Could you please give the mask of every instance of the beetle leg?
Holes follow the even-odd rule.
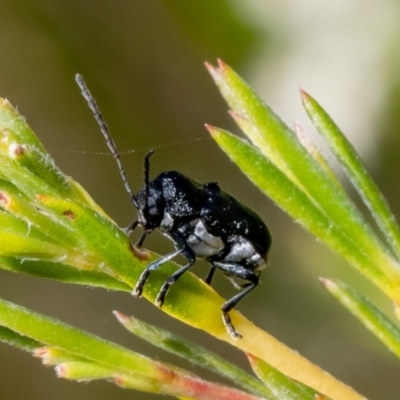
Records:
[[[242,299],[251,291],[258,285],[259,280],[257,275],[254,274],[255,280],[248,285],[245,290],[244,290],[223,304],[221,308],[223,321],[228,331],[232,337],[239,339],[243,336],[238,332],[237,332],[232,323],[230,318],[229,311],[236,306],[241,299]]]
[[[180,248],[175,251],[174,252],[164,256],[150,264],[145,268],[141,275],[132,292],[133,296],[140,297],[142,294],[144,286],[149,276],[151,271],[153,271],[157,269],[163,264],[172,259],[181,253],[184,249]]]
[[[132,232],[134,231],[139,224],[139,220],[135,220],[127,227],[123,229],[123,230],[128,237],[129,237]],[[147,233],[145,232],[144,231],[138,240],[135,244],[135,247],[141,249],[145,240],[147,236]]]
[[[205,283],[209,285],[211,285],[212,280],[215,272],[216,268],[213,264],[207,275],[205,279]]]
[[[165,297],[169,290],[170,286],[176,282],[182,275],[192,267],[196,259],[193,251],[187,244],[186,240],[179,236],[175,234],[174,240],[176,245],[183,247],[181,251],[182,255],[188,259],[189,263],[182,267],[174,273],[165,281],[161,287],[159,292],[156,298],[156,302],[157,306],[162,307],[163,303],[164,303]]]
[[[228,272],[230,276],[234,276],[249,281],[241,287],[246,288],[224,303],[221,308],[223,321],[229,333],[233,338],[238,339],[242,338],[242,335],[238,332],[237,332],[232,323],[229,313],[238,303],[258,285],[259,281],[259,273],[252,271],[241,265],[237,264],[233,264],[217,262],[213,262],[214,266],[221,269],[225,272]]]
[[[139,221],[137,220],[135,220],[127,227],[123,229],[123,230],[128,237],[134,230],[135,230],[139,223]]]
[[[139,248],[140,249],[141,249],[145,240],[147,236],[147,233],[145,232],[144,231],[138,240],[135,244],[135,247]]]

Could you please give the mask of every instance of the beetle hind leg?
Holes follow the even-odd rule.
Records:
[[[242,335],[238,332],[237,332],[232,323],[229,313],[238,303],[242,299],[254,289],[258,284],[259,280],[257,275],[253,275],[255,276],[254,282],[249,283],[244,290],[223,304],[221,308],[223,321],[228,331],[233,338],[238,339],[242,338]]]
[[[259,273],[251,270],[239,264],[224,263],[218,262],[213,262],[214,266],[220,269],[229,276],[233,277],[237,277],[248,282],[240,286],[245,289],[224,303],[221,308],[223,322],[226,328],[229,333],[234,339],[239,339],[243,337],[235,328],[231,320],[229,313],[234,307],[258,285],[259,281]]]
[[[204,281],[206,281],[204,282],[210,286],[211,286],[212,281],[216,268],[216,266],[212,265],[212,266],[207,275]]]

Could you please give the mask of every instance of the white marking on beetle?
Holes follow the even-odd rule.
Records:
[[[202,219],[196,219],[192,221],[191,220],[190,225],[194,227],[193,232],[187,239],[187,242],[196,254],[197,256],[202,257],[210,256],[216,254],[224,248],[224,244],[221,238],[210,234],[207,229]]]

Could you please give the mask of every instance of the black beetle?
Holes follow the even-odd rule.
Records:
[[[150,151],[144,158],[144,187],[134,196],[122,165],[119,154],[96,104],[81,76],[77,74],[76,79],[83,94],[94,114],[109,147],[116,161],[125,186],[133,204],[138,211],[139,216],[126,230],[128,235],[139,225],[144,231],[136,246],[141,247],[147,235],[158,229],[174,242],[175,251],[160,258],[146,267],[142,273],[133,291],[134,295],[140,297],[150,273],[180,254],[188,258],[188,263],[179,269],[164,282],[156,298],[156,304],[161,308],[171,285],[194,264],[196,257],[204,258],[212,266],[205,280],[210,285],[216,268],[220,269],[226,276],[232,280],[235,286],[244,289],[221,306],[223,321],[230,335],[235,338],[242,338],[232,324],[229,312],[244,297],[258,285],[260,273],[266,264],[271,243],[271,236],[267,227],[256,213],[227,193],[221,190],[216,182],[202,184],[176,171],[163,172],[150,182],[149,175],[149,160],[154,151]]]

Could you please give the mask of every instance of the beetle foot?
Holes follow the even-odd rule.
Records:
[[[169,288],[169,285],[165,282],[158,293],[155,301],[156,305],[161,309],[164,303],[165,297]]]
[[[161,300],[157,295],[157,297],[155,301],[156,306],[160,308],[162,308],[164,301],[163,297]]]
[[[143,289],[143,285],[136,284],[136,285],[132,291],[131,294],[136,297],[141,297]]]
[[[132,295],[136,297],[141,297],[145,283],[146,283],[151,271],[148,266],[142,273],[134,288],[132,292]],[[151,267],[152,263],[150,266]]]
[[[222,314],[224,324],[228,332],[232,338],[237,340],[242,338],[242,336],[234,327],[231,321],[231,319],[228,313],[223,311]]]
[[[231,325],[232,326],[227,326],[227,329],[232,338],[237,340],[242,339],[242,335]]]

